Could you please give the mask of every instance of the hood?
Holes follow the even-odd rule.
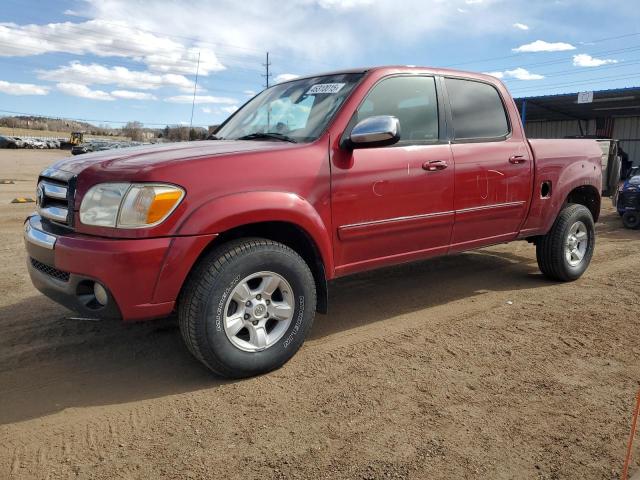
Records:
[[[294,148],[299,145],[277,141],[239,140],[209,140],[203,141],[185,142],[139,146],[84,154],[66,158],[55,163],[52,168],[65,171],[74,174],[78,174],[84,170],[91,167],[97,168],[103,171],[113,171],[134,173],[139,171],[181,162],[189,159],[240,153]]]
[[[640,175],[636,175],[626,180],[623,185],[623,189],[626,191],[636,191],[640,190]]]

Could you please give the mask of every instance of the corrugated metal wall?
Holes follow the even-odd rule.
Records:
[[[619,117],[614,119],[613,137],[621,141],[621,145],[624,151],[628,153],[630,158],[636,165],[640,165],[640,117]],[[580,135],[580,131],[577,120],[566,120],[562,121],[528,121],[525,126],[526,133],[529,138],[562,138],[569,136]],[[595,135],[595,121],[583,122],[584,135]]]
[[[636,165],[640,165],[640,117],[620,117],[614,119],[613,137],[617,139],[621,140],[621,146],[624,151],[628,153],[629,157],[634,163]]]
[[[561,121],[532,121],[526,122],[525,127],[526,134],[530,138],[563,138],[567,136],[572,136],[581,135],[580,129],[577,120],[565,120]],[[585,135],[590,135],[595,133],[595,121],[583,122],[582,123]]]

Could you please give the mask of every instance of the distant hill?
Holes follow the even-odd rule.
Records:
[[[118,136],[123,134],[120,128],[115,129],[107,126],[98,126],[85,122],[63,119],[55,119],[46,117],[34,116],[11,116],[9,117],[0,117],[0,127],[17,128],[34,130],[64,132],[70,132],[79,131],[94,135],[109,136]]]

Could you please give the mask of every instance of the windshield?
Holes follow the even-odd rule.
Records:
[[[217,139],[249,139],[276,140],[280,139],[297,142],[310,142],[316,140],[322,133],[339,108],[344,102],[364,74],[340,74],[314,77],[297,80],[277,85],[264,91],[251,100],[214,134]]]

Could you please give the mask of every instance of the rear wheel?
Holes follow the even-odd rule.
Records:
[[[640,213],[635,211],[625,211],[622,217],[623,224],[626,228],[633,229],[637,229],[640,225]]]
[[[594,251],[595,243],[595,232],[593,219],[590,211],[582,205],[574,204],[569,204],[559,214],[551,230],[544,236],[539,239],[536,245],[536,254],[539,267],[544,275],[554,280],[565,281],[570,281],[578,279],[588,267]]]
[[[240,239],[221,246],[203,258],[191,274],[181,296],[179,308],[179,321],[181,333],[191,353],[213,371],[221,376],[239,378],[265,373],[281,366],[293,356],[302,344],[315,316],[316,293],[313,275],[304,260],[294,251],[285,245],[265,239]]]

